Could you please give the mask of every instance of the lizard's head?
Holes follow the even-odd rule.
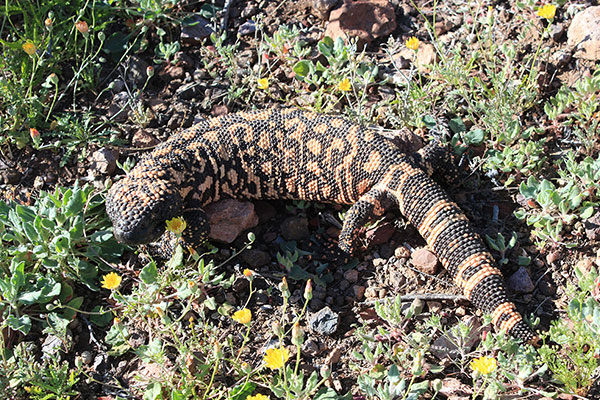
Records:
[[[107,212],[113,224],[114,234],[118,241],[128,244],[143,244],[155,241],[165,232],[165,221],[181,214],[183,204],[181,196],[172,183],[159,179],[138,179],[126,177],[111,187],[106,200],[106,206]]]

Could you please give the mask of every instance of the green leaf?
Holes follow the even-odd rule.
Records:
[[[158,382],[152,382],[147,386],[145,391],[144,392],[143,399],[146,400],[155,400],[161,398],[162,387],[160,383]]]
[[[519,186],[519,190],[520,194],[529,199],[535,198],[536,192],[537,192],[537,188],[533,186],[530,186],[524,182],[520,182],[522,183]]]
[[[112,346],[108,353],[110,355],[115,356],[119,356],[127,352],[131,347],[126,339],[129,336],[126,327],[113,324],[108,332],[105,337],[105,342]]]
[[[23,292],[19,297],[19,301],[26,305],[37,303],[43,304],[48,302],[60,294],[61,288],[61,284],[50,277],[40,277],[28,290]]]
[[[74,216],[78,215],[82,211],[85,204],[84,194],[82,190],[76,184],[72,190],[72,194],[69,198],[68,202],[66,206],[67,215]]]
[[[156,282],[158,275],[158,273],[156,265],[154,261],[153,261],[149,263],[141,270],[139,277],[146,284],[152,284]]]
[[[484,142],[485,136],[485,132],[481,129],[472,129],[464,135],[464,139],[466,143],[473,145],[479,145]]]
[[[299,61],[294,65],[293,70],[297,76],[301,78],[305,78],[309,73],[311,69],[311,62],[306,60],[302,60],[300,61]]]
[[[68,303],[63,312],[62,316],[66,319],[70,321],[74,319],[77,313],[77,310],[80,310],[82,304],[84,299],[83,297],[77,297],[68,302]]]
[[[6,319],[7,324],[11,329],[22,332],[25,336],[28,334],[31,328],[31,321],[29,315],[23,315],[17,319],[14,315],[9,315]]]
[[[176,248],[174,253],[171,258],[166,264],[167,269],[168,268],[176,268],[182,265],[183,259],[183,249],[182,247],[179,243]]]
[[[91,322],[101,327],[107,326],[111,323],[113,319],[113,315],[110,311],[106,311],[100,306],[96,306],[92,309],[92,313],[89,318]]]
[[[580,216],[582,220],[586,220],[590,218],[594,213],[594,209],[593,205],[587,205],[582,208],[580,212],[581,212]]]
[[[309,278],[309,274],[303,269],[300,266],[293,264],[289,272],[288,278],[292,280],[305,280]]]
[[[330,388],[322,387],[317,392],[313,398],[313,400],[333,400],[348,399],[348,395],[342,396],[338,396],[334,389]],[[350,400],[353,397],[349,397]]]
[[[240,385],[234,387],[231,392],[230,397],[231,400],[243,400],[247,398],[254,391],[256,387],[256,384],[252,382],[245,382],[244,384]]]
[[[331,57],[332,55],[333,41],[330,37],[326,37],[318,43],[318,51],[326,57]]]
[[[527,256],[519,256],[518,259],[518,264],[522,266],[526,266],[530,264],[531,262],[531,258]]]
[[[453,133],[459,133],[464,132],[466,131],[466,127],[464,123],[460,117],[456,117],[451,119],[448,123],[449,128],[451,129]]]
[[[431,115],[424,115],[422,118],[422,120],[426,127],[430,129],[433,129],[437,127],[437,123],[435,117],[434,117]]]

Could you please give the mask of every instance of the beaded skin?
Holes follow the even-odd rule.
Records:
[[[207,119],[173,136],[146,155],[130,173],[110,189],[106,203],[117,239],[128,244],[141,244],[159,241],[161,247],[174,241],[165,230],[165,220],[182,215],[189,226],[184,232],[184,241],[190,245],[198,245],[205,241],[210,230],[203,206],[223,198],[266,199],[293,199],[344,204],[350,204],[339,239],[339,249],[351,255],[357,248],[359,228],[395,206],[415,226],[467,297],[479,308],[491,315],[496,326],[525,341],[534,341],[534,335],[507,297],[502,276],[493,259],[461,210],[431,177],[434,172],[452,179],[458,175],[450,155],[444,147],[434,143],[413,154],[403,154],[390,138],[337,116],[326,115],[294,109],[273,109],[243,112]]]

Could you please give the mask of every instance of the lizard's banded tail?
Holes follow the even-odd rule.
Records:
[[[494,259],[485,247],[480,237],[472,228],[466,216],[437,183],[430,179],[425,172],[406,163],[400,163],[398,172],[387,185],[396,199],[401,212],[420,232],[443,265],[448,270],[455,282],[475,306],[492,315],[494,324],[499,328],[506,330],[509,334],[527,342],[535,341],[534,335],[516,309],[515,305],[508,300],[501,271],[495,266]]]

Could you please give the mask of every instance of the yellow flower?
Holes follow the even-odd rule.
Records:
[[[253,271],[249,269],[244,269],[243,271],[243,275],[249,278],[249,277],[253,276]]]
[[[106,289],[112,290],[117,289],[120,285],[122,281],[122,277],[116,273],[115,272],[111,272],[105,275],[104,276],[102,282],[102,287]]]
[[[262,78],[257,80],[257,85],[259,89],[265,90],[269,88],[269,82],[267,78]]]
[[[483,356],[479,358],[472,360],[470,364],[471,369],[476,372],[483,375],[487,375],[493,372],[497,367],[497,361],[492,357]]]
[[[85,35],[87,35],[89,31],[89,28],[87,22],[83,21],[79,21],[75,23],[75,25],[76,29],[81,33]]]
[[[343,91],[349,91],[351,88],[351,86],[350,82],[348,78],[344,78],[338,85],[338,90]]]
[[[419,39],[413,36],[411,37],[405,41],[405,46],[410,49],[416,51],[419,47],[420,43]]]
[[[186,227],[186,223],[184,219],[180,217],[177,217],[170,220],[166,221],[166,229],[171,232],[178,235],[182,233],[185,229]]]
[[[537,14],[540,17],[547,19],[553,19],[555,15],[556,10],[556,6],[551,4],[547,4],[538,9]]]
[[[34,140],[39,139],[40,135],[39,131],[35,128],[31,128],[29,129],[30,133],[30,137]]]
[[[270,400],[270,396],[266,396],[261,394],[255,394],[257,395],[249,396],[245,399],[247,400]]]
[[[36,53],[37,49],[36,45],[32,42],[30,41],[26,41],[28,42],[23,43],[22,47],[25,52],[29,55],[32,56]]]
[[[290,355],[287,349],[282,347],[280,348],[271,348],[266,350],[266,354],[264,358],[265,363],[267,367],[273,370],[278,369],[283,367],[287,361],[289,359]]]
[[[237,322],[243,324],[247,324],[251,321],[252,315],[251,311],[248,309],[244,308],[244,309],[236,311],[233,315],[232,318]]]

